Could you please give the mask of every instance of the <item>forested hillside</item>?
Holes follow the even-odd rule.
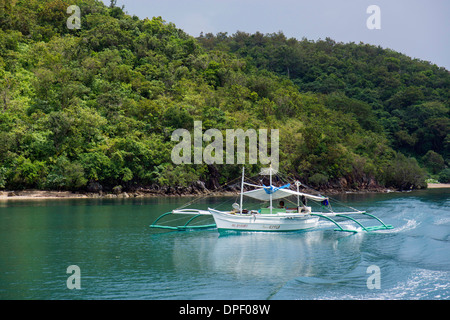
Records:
[[[95,0],[0,0],[0,189],[12,190],[30,188],[58,190],[88,190],[100,185],[106,191],[118,186],[126,190],[147,187],[157,188],[188,187],[202,180],[211,189],[240,175],[239,165],[174,165],[171,159],[171,152],[176,142],[171,141],[171,133],[178,128],[193,129],[194,120],[202,120],[204,129],[275,128],[280,130],[280,171],[315,187],[353,189],[384,187],[404,189],[425,187],[425,178],[438,178],[445,183],[449,179],[450,77],[448,71],[430,63],[415,60],[394,51],[363,44],[341,44],[331,40],[315,41],[288,39],[281,33],[267,35],[238,32],[231,36],[206,34],[196,39],[161,18],[143,19],[125,14],[122,8]],[[67,7],[74,4],[81,8],[81,29],[67,29]],[[247,165],[248,172],[258,172],[261,165]]]
[[[400,53],[365,44],[349,44],[337,43],[330,39],[315,41],[288,39],[281,33],[266,35],[258,33],[252,35],[242,32],[238,32],[231,37],[224,34],[200,36],[199,40],[206,49],[235,53],[259,69],[266,69],[291,79],[301,92],[311,92],[324,94],[324,104],[330,108],[354,113],[363,128],[374,131],[381,129],[387,133],[390,143],[396,149],[413,156],[423,156],[431,150],[448,159],[450,152],[448,141],[444,141],[449,128],[450,80],[448,70],[424,61],[414,60]]]

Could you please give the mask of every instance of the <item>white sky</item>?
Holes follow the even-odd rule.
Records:
[[[450,70],[450,0],[280,0],[117,0],[117,6],[125,5],[125,11],[140,18],[160,16],[168,22],[172,22],[179,28],[196,37],[202,32],[209,33],[227,32],[231,35],[237,31],[270,33],[283,31],[286,36],[301,39],[305,37],[310,40],[324,39],[329,37],[338,42],[362,42],[380,46],[404,53],[411,57],[429,61]],[[368,5],[378,5],[381,10],[381,30],[369,30],[366,26],[366,21],[370,15],[366,12]],[[102,0],[108,6],[111,0]]]

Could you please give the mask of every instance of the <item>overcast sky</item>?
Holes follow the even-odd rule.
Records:
[[[429,61],[450,70],[450,0],[286,0],[117,0],[117,6],[125,5],[125,11],[140,18],[160,16],[168,22],[172,22],[179,28],[196,37],[201,33],[209,33],[227,32],[231,35],[237,31],[271,33],[281,31],[288,37],[300,39],[304,37],[310,40],[324,39],[329,37],[338,42],[362,42],[381,46],[401,52],[411,57]],[[367,29],[366,22],[371,15],[365,11],[371,5],[378,5],[381,11],[381,29]],[[109,5],[110,0],[102,0]]]

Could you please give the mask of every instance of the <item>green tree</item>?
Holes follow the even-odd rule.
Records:
[[[450,168],[447,168],[443,170],[439,173],[438,181],[442,183],[450,183]]]
[[[84,170],[81,164],[77,162],[71,162],[68,158],[64,156],[60,156],[47,176],[45,186],[47,188],[61,190],[76,190],[86,186],[88,181],[84,175]]]
[[[31,161],[30,159],[20,156],[15,159],[11,173],[12,177],[11,182],[11,187],[20,189],[31,188],[38,188],[42,187],[44,179],[47,174],[47,167],[45,162],[39,161]]]
[[[417,162],[416,158],[408,158],[399,152],[394,159],[387,166],[385,170],[384,175],[385,182],[387,187],[394,187],[403,190],[418,189],[426,187],[426,181],[425,183],[426,174],[425,170],[420,167]]]
[[[443,157],[439,154],[431,150],[429,150],[422,159],[423,163],[424,162],[425,166],[429,168],[433,174],[435,174],[443,170],[445,166],[445,162]]]

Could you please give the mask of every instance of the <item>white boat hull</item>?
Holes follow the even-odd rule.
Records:
[[[234,214],[209,208],[209,211],[213,216],[218,229],[221,230],[257,231],[280,232],[295,231],[311,229],[317,227],[319,219],[319,217],[295,213],[291,214],[282,213],[274,214]]]

